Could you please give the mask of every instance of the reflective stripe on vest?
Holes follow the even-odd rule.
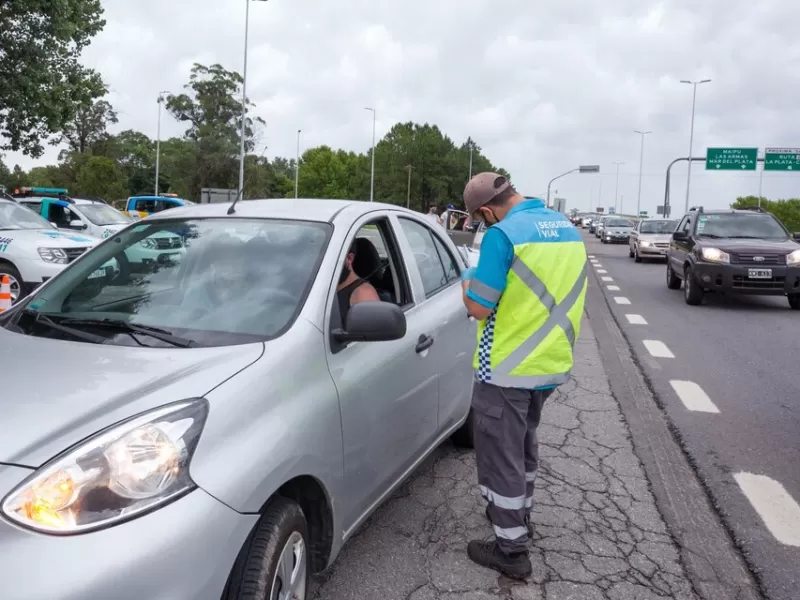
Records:
[[[557,303],[544,284],[519,257],[515,257],[511,269],[541,302],[549,314],[547,320],[527,339],[497,365],[492,367],[491,384],[503,387],[513,387],[531,389],[539,387],[564,384],[568,379],[570,371],[560,373],[537,375],[513,375],[512,373],[527,357],[531,355],[556,327],[562,327],[571,347],[574,347],[575,339],[574,325],[567,315],[582,297],[587,283],[587,266],[585,261],[571,289],[561,302]]]

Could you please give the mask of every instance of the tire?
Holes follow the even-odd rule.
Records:
[[[788,296],[789,307],[793,310],[800,310],[800,294],[794,294]]]
[[[669,259],[667,259],[666,271],[667,285],[668,289],[676,290],[680,289],[681,285],[681,280],[674,272],[669,263]]]
[[[468,449],[474,449],[474,411],[470,408],[466,421],[459,429],[455,431],[451,437],[454,444],[458,447]]]
[[[634,246],[634,259],[636,263],[640,263],[642,262],[642,258],[639,253],[638,251],[638,247]]]
[[[11,281],[12,295],[12,304],[15,303],[26,295],[27,286],[23,280],[19,272],[10,262],[0,261],[0,282],[4,275],[8,275]]]
[[[601,238],[601,243],[605,244],[606,243],[608,242],[603,238]]]
[[[270,600],[277,595],[276,590],[287,590],[282,585],[284,579],[294,578],[294,594],[288,597],[305,600],[308,592],[309,566],[309,551],[307,523],[302,510],[297,503],[282,497],[277,497],[270,505],[263,515],[240,553],[223,596],[223,600]],[[281,560],[284,552],[294,552],[292,572],[282,569],[281,565],[288,564]]]
[[[704,290],[697,282],[694,277],[691,267],[686,267],[684,273],[684,297],[686,304],[695,306],[701,304],[704,296]]]

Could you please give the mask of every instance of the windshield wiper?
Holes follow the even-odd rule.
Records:
[[[102,344],[106,342],[106,338],[99,336],[77,329],[59,324],[55,322],[40,312],[26,308],[23,313],[33,317],[35,322],[39,324],[45,325],[55,330],[67,333],[82,340],[93,343]]]
[[[154,327],[129,322],[121,320],[105,319],[73,318],[65,318],[61,323],[68,323],[71,325],[79,325],[114,328],[130,333],[146,335],[177,347],[189,348],[198,345],[194,341],[174,335],[168,331]]]
[[[704,237],[717,239],[721,239],[723,236],[718,235],[714,234],[702,233],[697,235],[699,235],[699,237]]]
[[[738,235],[734,235],[730,236],[727,236],[731,239],[766,239],[760,236],[739,235]]]

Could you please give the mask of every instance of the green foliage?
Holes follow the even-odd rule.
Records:
[[[0,5],[0,131],[0,150],[20,151],[34,157],[40,157],[43,151],[43,141],[52,135],[63,133],[66,126],[74,121],[81,107],[90,106],[93,99],[103,96],[106,90],[98,73],[79,64],[78,59],[83,49],[104,26],[100,0],[1,0]]]
[[[119,169],[115,161],[106,157],[92,156],[87,159],[80,167],[76,175],[74,185],[69,192],[77,196],[89,196],[100,197],[110,201],[127,197],[127,188],[124,175]]]
[[[782,221],[790,232],[800,232],[800,198],[772,200],[761,198],[761,207]],[[737,197],[739,198],[730,206],[733,208],[740,208],[758,206],[758,196]]]
[[[79,107],[78,113],[73,120],[65,124],[60,135],[50,142],[55,145],[66,143],[69,151],[85,153],[91,145],[97,144],[109,137],[107,131],[108,124],[118,124],[118,117],[110,103],[104,100],[99,101]]]

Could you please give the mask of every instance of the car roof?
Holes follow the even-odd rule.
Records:
[[[345,211],[350,219],[373,211],[386,209],[403,212],[421,217],[420,213],[392,204],[352,200],[318,199],[286,199],[280,198],[275,199],[247,200],[236,203],[234,215],[227,215],[230,203],[199,204],[172,209],[164,214],[164,218],[200,218],[217,217],[291,219],[324,222],[333,222],[337,215]],[[146,219],[151,220],[161,217],[161,212]]]

